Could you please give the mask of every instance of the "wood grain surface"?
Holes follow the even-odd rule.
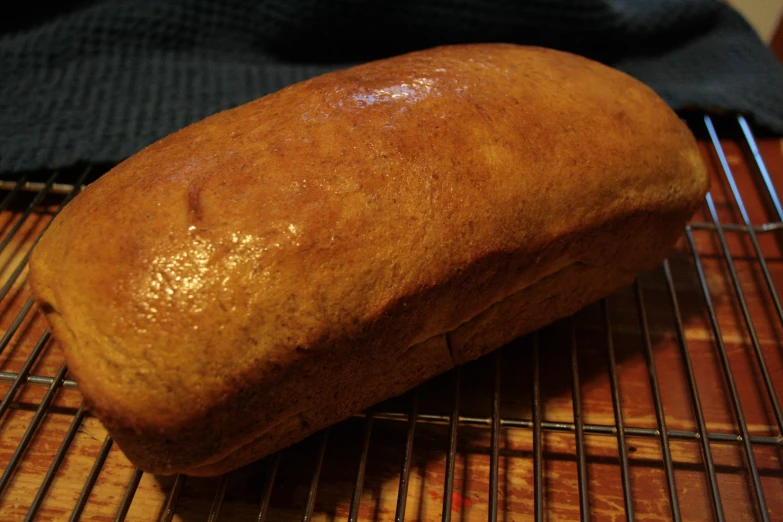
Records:
[[[667,428],[679,511],[683,520],[710,520],[715,517],[704,453],[682,350],[689,354],[701,409],[709,433],[734,435],[734,442],[712,441],[707,444],[714,463],[720,504],[727,520],[761,520],[748,458],[736,435],[742,433],[719,351],[723,345],[742,414],[751,437],[752,453],[770,520],[783,520],[783,439],[753,343],[762,355],[778,402],[783,402],[783,327],[772,297],[783,288],[782,230],[755,234],[773,285],[769,287],[749,233],[733,225],[743,225],[743,217],[701,117],[692,121],[713,174],[711,195],[716,216],[724,227],[726,256],[706,202],[690,232],[709,293],[705,300],[694,254],[686,236],[669,259],[673,296],[663,267],[640,276],[637,286],[626,288],[576,314],[462,368],[451,508],[451,521],[488,520],[490,507],[493,391],[499,378],[500,417],[506,421],[499,430],[497,521],[533,520],[535,494],[533,429],[512,426],[532,418],[534,340],[538,342],[541,411],[544,421],[565,425],[543,433],[543,508],[546,520],[577,520],[581,513],[570,349],[575,338],[583,422],[588,425],[585,442],[587,513],[596,520],[627,520],[608,356],[610,345],[616,358],[620,411],[626,430],[630,503],[637,520],[672,520],[672,514],[660,437],[654,432],[658,427],[644,343],[648,334]],[[416,399],[418,417],[413,434],[404,521],[441,521],[456,370],[422,385],[418,390],[374,407],[372,422],[360,416],[220,479],[182,479],[172,521],[257,520],[272,467],[277,464],[266,516],[269,521],[302,520],[321,448],[325,448],[310,521],[348,520],[367,425],[371,428],[357,521],[395,520],[411,410]],[[38,509],[36,520],[69,520],[102,448],[110,444],[101,423],[88,415],[78,424],[73,423],[82,400],[76,387],[54,387],[52,404],[42,409],[48,386],[25,383],[9,398],[12,382],[0,381],[0,398],[8,398],[8,409],[0,418],[0,485],[0,520],[24,520],[71,425],[79,427]],[[782,222],[736,120],[718,121],[721,147],[753,226]],[[36,193],[24,190],[0,216],[0,239],[18,229],[0,253],[0,283],[6,283],[64,196],[47,195],[23,221],[21,217]],[[47,327],[34,306],[0,352],[0,371],[17,373],[32,362],[31,375],[55,377],[63,362],[59,347],[49,339],[35,361],[28,359]],[[115,520],[135,471],[117,447],[112,444],[81,514],[81,521]],[[126,516],[127,521],[161,520],[176,479],[142,474]],[[23,271],[0,303],[0,333],[9,332],[29,296]],[[783,188],[783,142],[776,139],[758,140],[761,154],[774,184]],[[30,438],[14,470],[8,467],[24,438]],[[684,336],[680,336],[671,297],[677,301]],[[752,331],[743,316],[743,301],[751,320]],[[38,411],[41,424],[29,430]],[[715,310],[716,323],[712,324],[708,304]]]

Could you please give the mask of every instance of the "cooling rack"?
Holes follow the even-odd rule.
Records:
[[[77,388],[26,286],[26,264],[29,252],[54,215],[86,184],[106,170],[96,166],[27,174],[0,184],[0,520],[205,520],[312,521],[635,520],[783,520],[783,396],[783,309],[777,292],[783,282],[783,210],[777,189],[783,182],[783,150],[779,140],[757,139],[744,117],[719,119],[690,115],[687,120],[698,137],[713,180],[712,190],[673,254],[657,269],[641,275],[632,286],[466,366],[452,371],[250,466],[217,478],[156,477],[135,469],[84,407]]]

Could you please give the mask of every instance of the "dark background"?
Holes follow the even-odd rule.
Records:
[[[361,62],[442,44],[474,42],[510,42],[558,48],[591,57],[625,71],[652,86],[673,108],[744,114],[762,131],[783,135],[783,68],[739,13],[718,0],[469,0],[455,1],[433,0],[264,0],[92,0],[55,4],[29,1],[0,9],[0,173],[71,165],[81,162],[117,162],[165,135],[220,110],[232,107],[318,74]]]

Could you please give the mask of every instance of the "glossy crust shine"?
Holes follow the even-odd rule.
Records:
[[[151,145],[92,184],[59,214],[31,256],[31,283],[89,405],[131,460],[147,472],[212,475],[243,465],[529,331],[571,312],[629,282],[636,273],[660,263],[705,194],[709,181],[693,137],[677,117],[651,90],[620,72],[574,55],[543,49],[488,44],[436,48],[321,76],[201,121]]]

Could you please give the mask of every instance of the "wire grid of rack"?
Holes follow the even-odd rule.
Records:
[[[25,283],[27,256],[54,214],[101,170],[87,168],[70,175],[76,179],[63,184],[66,173],[54,172],[35,180],[27,176],[0,184],[0,391],[0,520],[412,520],[416,521],[625,519],[676,520],[783,520],[783,417],[780,406],[783,383],[783,312],[777,290],[783,281],[783,210],[776,186],[783,182],[783,148],[778,140],[757,140],[745,118],[715,121],[707,115],[690,120],[712,172],[713,187],[678,248],[658,270],[640,276],[633,286],[470,364],[439,377],[401,397],[390,400],[250,466],[217,478],[153,477],[133,467],[85,407]]]

